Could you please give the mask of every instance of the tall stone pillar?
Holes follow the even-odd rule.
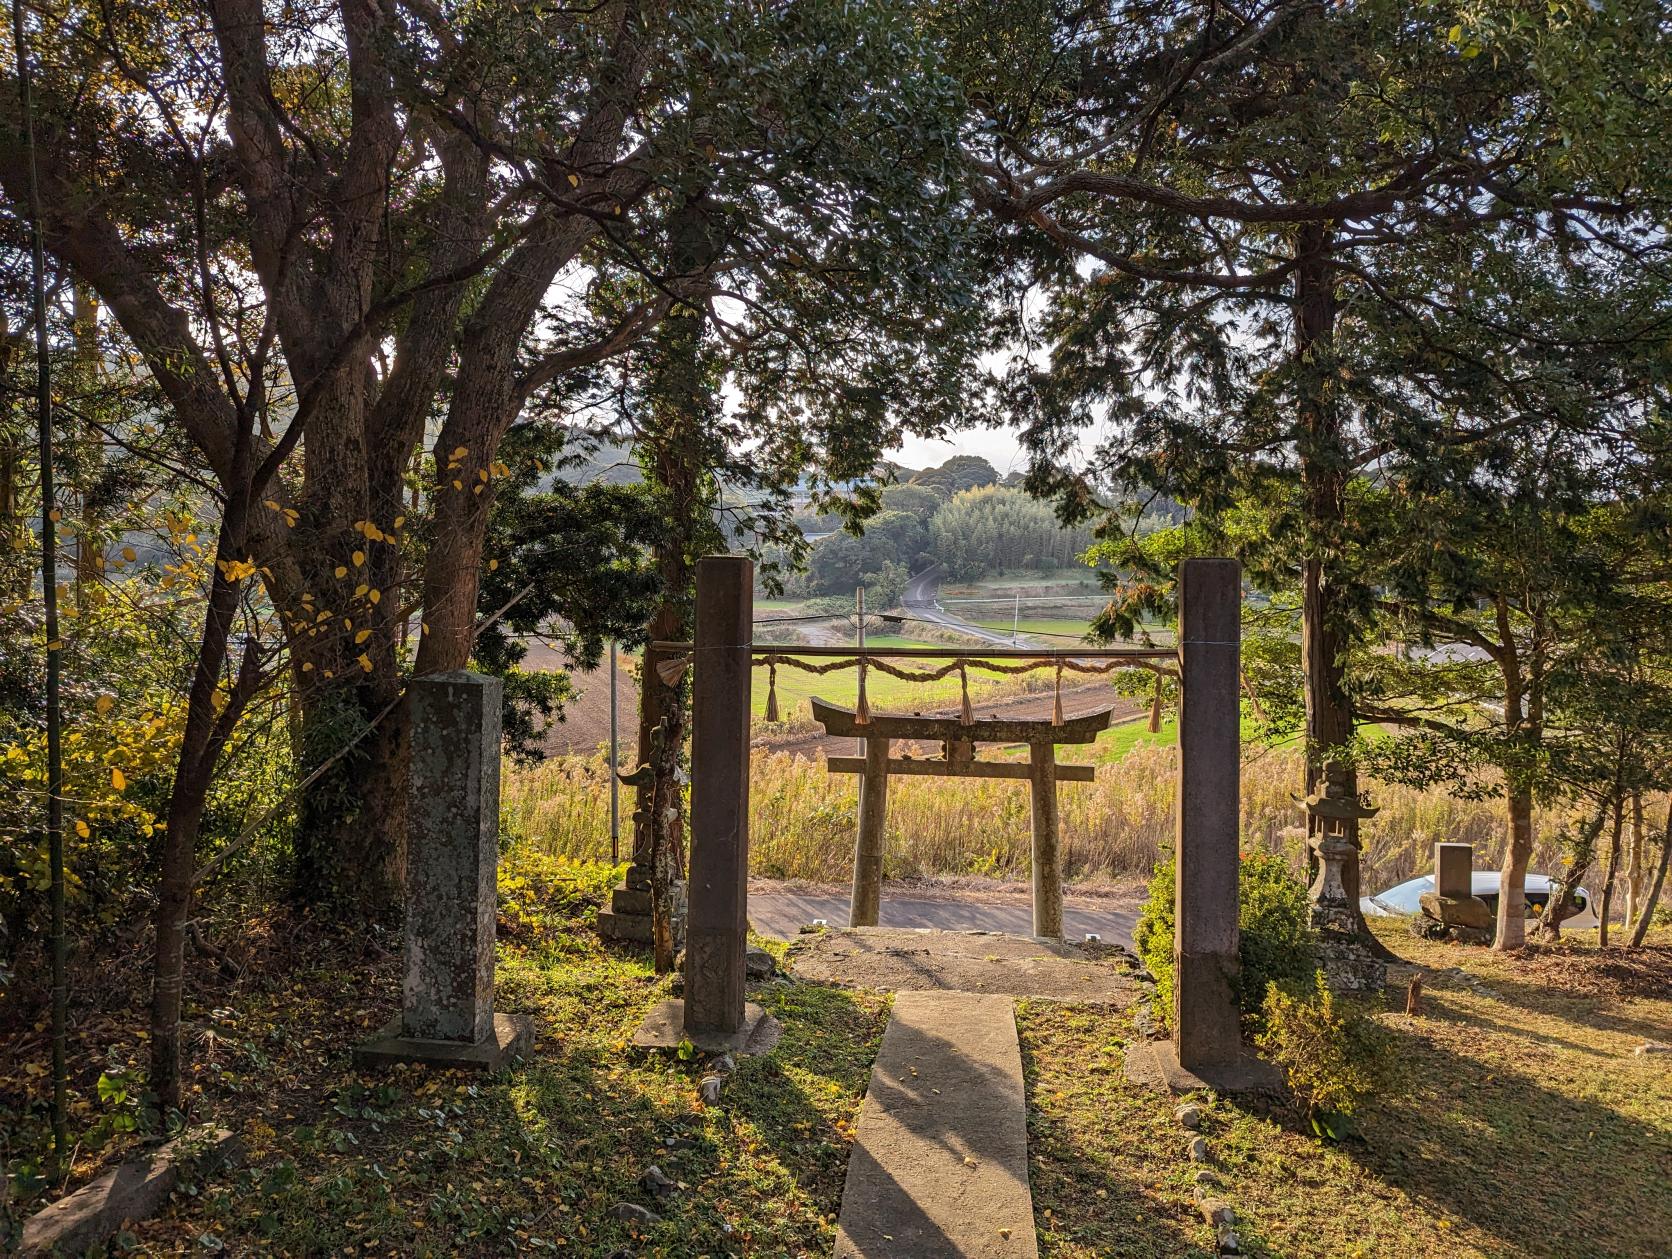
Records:
[[[532,1020],[493,1012],[496,925],[502,683],[496,678],[459,671],[418,678],[410,686],[411,730],[408,851],[402,1014],[379,1039],[356,1049],[356,1059],[364,1065],[403,1061],[493,1068],[528,1050],[532,1041]]]
[[[759,1006],[745,1002],[745,959],[747,943],[748,802],[754,564],[747,557],[706,556],[697,564],[695,632],[692,657],[692,780],[684,999],[665,1002],[652,1011],[633,1039],[641,1047],[672,1048],[684,1039],[709,1052],[744,1049],[766,1014]]]
[[[747,876],[753,562],[742,556],[710,556],[698,561],[694,653],[692,737],[692,811],[684,1018],[687,1031],[729,1033],[741,1026],[744,1012]]]
[[[1182,562],[1179,578],[1178,642],[1181,679],[1176,843],[1175,986],[1173,1021],[1178,1063],[1192,1073],[1228,1067],[1242,1056],[1239,1008],[1233,985],[1239,971],[1238,891],[1240,807],[1240,565],[1231,559],[1195,559]]]

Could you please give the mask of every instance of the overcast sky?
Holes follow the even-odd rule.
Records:
[[[938,466],[951,456],[961,454],[977,455],[986,458],[1002,476],[1013,470],[1025,472],[1026,458],[1019,445],[1013,429],[983,428],[959,432],[947,441],[931,441],[916,437],[908,437],[900,449],[889,456],[895,462],[914,469]]]

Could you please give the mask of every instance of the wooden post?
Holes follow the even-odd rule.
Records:
[[[1233,985],[1239,971],[1238,909],[1240,794],[1240,567],[1230,559],[1192,559],[1180,564],[1178,611],[1181,682],[1177,821],[1174,1027],[1178,1062],[1188,1071],[1230,1066],[1241,1057],[1240,1015]]]
[[[1063,908],[1054,745],[1047,742],[1032,742],[1030,746],[1032,812],[1032,846],[1031,859],[1033,898],[1033,934],[1040,937],[1061,938],[1063,934]]]
[[[878,926],[886,823],[889,758],[892,740],[886,737],[873,735],[864,738],[865,763],[861,777],[849,927]]]
[[[698,561],[693,671],[691,849],[689,860],[689,900],[683,1024],[688,1033],[732,1033],[743,1027],[746,936],[746,886],[748,859],[748,785],[753,563],[742,556],[709,556]]]

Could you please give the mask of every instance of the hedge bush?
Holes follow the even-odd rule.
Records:
[[[1235,986],[1240,1009],[1246,1021],[1258,1026],[1268,986],[1275,982],[1309,982],[1316,966],[1305,885],[1293,875],[1283,857],[1262,852],[1244,854],[1239,871],[1240,974]],[[1134,933],[1138,954],[1156,981],[1156,1013],[1163,1022],[1170,1021],[1173,1003],[1175,910],[1175,870],[1172,858],[1157,864]]]

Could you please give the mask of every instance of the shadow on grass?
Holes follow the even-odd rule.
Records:
[[[234,1253],[343,1254],[357,1246],[404,1255],[610,1254],[624,1246],[640,1256],[748,1253],[795,1255],[828,1252],[847,1150],[840,1128],[856,1110],[887,1012],[884,1000],[867,994],[785,987],[750,994],[784,1022],[784,1041],[769,1059],[742,1062],[718,1110],[701,1107],[695,1087],[707,1064],[632,1052],[626,1040],[646,1009],[667,991],[640,959],[604,953],[581,938],[554,957],[507,956],[500,964],[500,1008],[537,1016],[534,1056],[514,1070],[490,1077],[404,1068],[359,1076],[342,1063],[318,1076],[311,1122],[297,1124],[281,1113],[253,1144],[250,1165],[160,1224],[155,1240],[187,1245],[210,1234]],[[683,1188],[659,1201],[638,1183],[652,1162]],[[613,1208],[625,1201],[644,1206],[664,1218],[647,1224],[617,1219]]]
[[[1207,1235],[1188,1212],[1159,1198],[1152,1188],[1126,1172],[1118,1155],[1126,1146],[1158,1145],[1182,1150],[1185,1135],[1171,1123],[1171,1107],[1123,1082],[1118,1052],[1092,1064],[1075,1056],[1070,1045],[1092,1039],[1111,1046],[1125,1041],[1131,1032],[1125,1015],[1096,1008],[1061,1006],[1048,1002],[1022,1002],[1018,1010],[1022,1064],[1028,1104],[1030,1171],[1041,1256],[1096,1256],[1100,1259],[1169,1259],[1213,1255],[1200,1244]]]
[[[1364,1169],[1415,1198],[1440,1217],[1467,1220],[1519,1252],[1570,1259],[1577,1256],[1634,1258],[1664,1255],[1672,1230],[1672,1146],[1666,1129],[1640,1121],[1596,1100],[1555,1090],[1509,1061],[1490,1065],[1440,1047],[1413,1030],[1395,1030],[1407,1091],[1400,1105],[1375,1107],[1361,1119],[1364,1140],[1343,1147]],[[1628,1061],[1619,1070],[1641,1070]]]
[[[1554,989],[1547,983],[1537,983],[1507,978],[1499,974],[1480,977],[1479,986],[1484,995],[1512,1006],[1582,1024],[1591,1029],[1649,1040],[1665,1039],[1668,1029],[1663,1020],[1620,1013],[1617,1000],[1588,993],[1575,993]],[[1436,987],[1430,992],[1443,993],[1449,990],[1445,987]],[[1563,1048],[1582,1048],[1567,1043]],[[1518,1029],[1515,1034],[1528,1035]],[[1671,991],[1661,997],[1672,997]],[[1456,991],[1469,992],[1466,987]]]

